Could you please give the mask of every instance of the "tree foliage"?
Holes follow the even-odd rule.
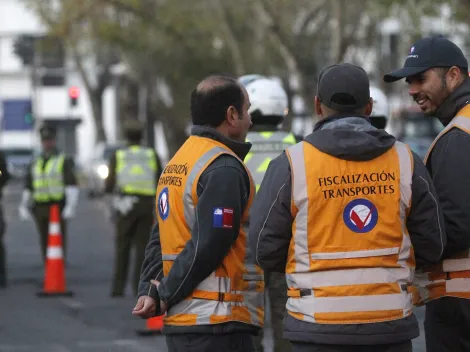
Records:
[[[54,34],[64,38],[75,55],[77,66],[82,65],[84,75],[88,74],[91,90],[98,97],[111,64],[117,55],[130,69],[128,80],[134,88],[122,91],[121,99],[132,105],[131,100],[136,98],[132,91],[143,85],[149,92],[148,112],[164,124],[171,151],[175,150],[185,138],[184,130],[189,120],[189,94],[200,79],[212,73],[229,72],[237,75],[256,73],[279,76],[285,82],[290,94],[296,93],[310,103],[315,92],[318,73],[325,66],[347,60],[361,64],[366,52],[377,47],[380,39],[377,29],[383,19],[393,17],[401,20],[405,37],[410,41],[420,34],[421,27],[417,24],[422,16],[440,13],[442,4],[433,0],[241,0],[237,1],[213,0],[186,1],[182,0],[25,0],[33,7]],[[447,1],[462,9],[452,14],[453,18],[469,7],[464,0]],[[85,63],[94,57],[95,67],[93,81]],[[136,109],[123,109],[130,115]],[[310,104],[306,105],[306,113],[310,113]],[[288,84],[294,78],[297,84]]]

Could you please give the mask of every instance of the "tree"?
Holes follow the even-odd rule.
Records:
[[[295,93],[303,97],[305,101],[311,101],[315,93],[317,77],[321,69],[330,64],[347,60],[360,64],[366,53],[377,51],[378,25],[383,19],[392,15],[399,17],[408,33],[413,31],[407,25],[419,10],[426,14],[438,11],[439,6],[430,0],[241,0],[234,2],[219,0],[201,0],[189,2],[184,0],[60,0],[61,10],[48,10],[43,4],[53,0],[27,0],[36,4],[51,30],[66,37],[71,48],[75,48],[77,67],[82,63],[84,76],[88,71],[89,58],[104,49],[115,48],[130,70],[120,100],[126,103],[128,114],[137,114],[135,92],[143,87],[148,93],[148,113],[163,123],[171,152],[175,151],[186,138],[185,130],[189,120],[189,96],[191,91],[201,79],[211,73],[230,72],[240,75],[248,73],[256,73],[279,76],[284,82],[298,81],[296,86],[287,85],[291,95]],[[98,97],[102,86],[95,82],[89,87]],[[108,81],[107,64],[102,64],[104,81]],[[410,6],[420,9],[410,11]],[[291,127],[288,120],[285,128]]]
[[[20,58],[24,65],[28,66],[33,64],[35,51],[35,37],[31,35],[22,35],[15,39],[14,46],[14,53]]]
[[[118,60],[117,52],[105,42],[101,40],[102,32],[106,30],[106,22],[113,19],[114,14],[109,9],[96,2],[88,0],[75,1],[71,0],[25,0],[30,7],[36,12],[48,29],[50,34],[60,38],[66,43],[68,49],[81,76],[90,99],[96,131],[96,141],[107,141],[103,123],[102,99],[104,91],[112,79],[111,68]]]

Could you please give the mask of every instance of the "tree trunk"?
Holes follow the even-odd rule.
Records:
[[[270,32],[272,39],[279,49],[279,52],[285,63],[289,78],[295,80],[297,84],[294,89],[295,93],[305,98],[305,87],[302,73],[299,66],[299,61],[289,44],[290,44],[288,40],[277,23],[275,23],[274,18],[265,5],[267,4],[263,1],[259,0],[252,4],[259,17],[265,24],[265,25]],[[289,116],[283,120],[283,130],[292,131],[292,117]]]
[[[234,31],[230,25],[230,21],[227,12],[227,8],[223,4],[221,0],[212,0],[212,6],[217,13],[220,19],[220,28],[224,35],[231,53],[234,66],[235,73],[239,76],[243,75],[246,71],[242,54],[239,43],[235,37]]]
[[[329,3],[332,7],[332,15],[330,20],[331,22],[331,30],[330,53],[330,61],[333,65],[339,63],[343,36],[343,32],[342,29],[344,24],[342,20],[342,5],[340,0],[333,0]]]
[[[152,108],[150,106],[151,112],[155,114],[155,120],[161,121],[170,159],[182,145],[188,137],[186,134],[186,120],[177,117],[184,116],[185,112],[177,108],[180,104],[176,101],[171,107],[167,106],[161,101],[154,101]]]
[[[90,95],[90,100],[91,102],[94,121],[96,132],[96,142],[106,142],[107,140],[106,134],[103,123],[102,100],[102,94],[97,94],[93,90]]]
[[[174,124],[174,120],[170,116],[166,115],[161,117],[161,122],[162,120],[166,140],[170,159],[178,150],[181,147],[188,137],[187,137],[185,129],[178,126]]]

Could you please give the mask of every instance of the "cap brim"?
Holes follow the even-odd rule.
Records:
[[[397,81],[406,77],[415,75],[425,71],[429,69],[429,67],[404,67],[402,68],[397,70],[383,76],[383,80],[388,83]]]

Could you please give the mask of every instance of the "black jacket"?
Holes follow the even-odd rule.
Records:
[[[453,128],[438,140],[429,157],[426,166],[433,180],[444,217],[447,239],[447,245],[444,252],[444,259],[470,248],[470,135],[459,129]],[[466,79],[464,83],[455,90],[438,110],[436,115],[443,125],[447,126],[460,110],[470,102],[470,79]]]
[[[3,153],[4,152],[0,152],[0,200],[2,197],[3,189],[10,178],[11,177],[8,170],[6,159]]]
[[[289,245],[292,237],[291,192],[291,171],[287,156],[283,153],[271,162],[250,212],[250,248],[255,253],[258,263],[264,270],[284,272]],[[362,161],[371,160],[381,155],[394,146],[395,138],[384,131],[373,128],[366,118],[339,116],[325,119],[316,125],[313,133],[307,136],[304,141],[311,144],[323,152],[344,160]],[[323,344],[380,344],[398,342],[411,339],[419,336],[418,323],[414,315],[399,320],[373,324],[353,324],[343,325],[317,324],[300,321],[288,315],[285,319],[285,328],[284,337],[288,339]],[[407,226],[414,249],[418,267],[439,262],[446,240],[442,225],[442,217],[431,180],[422,161],[417,155],[413,153],[414,163],[414,172],[412,178],[412,205],[407,221]]]
[[[146,248],[145,259],[142,268],[138,296],[149,295],[166,303],[171,307],[191,294],[198,285],[218,267],[237,238],[239,232],[241,215],[244,211],[249,197],[250,181],[244,166],[233,156],[223,154],[215,159],[201,175],[198,182],[197,193],[199,198],[196,210],[198,225],[194,227],[191,237],[180,254],[176,258],[169,276],[164,278],[158,222],[154,227],[150,240]],[[244,332],[257,333],[259,328],[246,324],[234,322],[221,324],[201,326],[178,327],[174,326],[165,326],[163,332],[167,334],[194,333],[205,333],[222,334],[232,332]],[[226,145],[243,160],[251,147],[251,143],[241,143],[228,139],[213,129],[199,126],[192,128],[192,135],[214,139]],[[213,228],[211,215],[214,208],[221,205],[234,209],[233,229]],[[150,285],[150,279],[156,279],[162,281],[157,292],[154,285]]]

